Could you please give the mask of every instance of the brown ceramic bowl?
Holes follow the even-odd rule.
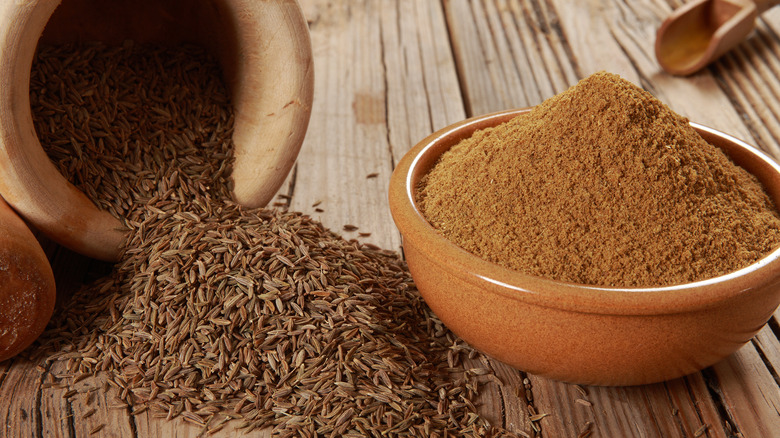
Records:
[[[403,237],[403,248],[412,275],[425,301],[450,329],[474,347],[523,371],[573,383],[608,385],[634,385],[662,381],[698,371],[724,358],[742,346],[766,323],[780,302],[780,248],[748,267],[726,275],[689,284],[652,288],[626,288],[598,287],[555,281],[527,275],[495,265],[465,251],[438,234],[417,209],[414,199],[418,181],[434,165],[441,154],[476,130],[498,125],[527,110],[523,109],[492,114],[463,121],[432,134],[409,151],[399,163],[391,178],[389,197],[392,215]],[[780,166],[764,154],[741,141],[712,129],[692,124],[705,140],[720,148],[737,163],[759,179],[776,204],[780,206]]]

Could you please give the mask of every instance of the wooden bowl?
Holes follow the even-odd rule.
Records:
[[[202,45],[218,58],[230,91],[235,113],[234,140],[236,157],[233,172],[235,201],[250,206],[263,206],[271,200],[295,161],[309,121],[313,92],[313,67],[308,27],[296,0],[257,1],[253,0],[32,0],[23,2],[8,1],[0,3],[0,193],[29,223],[53,240],[82,254],[105,260],[116,260],[125,231],[119,220],[99,209],[61,175],[43,151],[34,130],[29,101],[29,81],[32,62],[38,42],[104,41],[109,44],[120,44],[125,41],[168,43],[194,42]]]
[[[0,362],[19,353],[32,343],[44,330],[53,312],[56,298],[56,288],[52,269],[44,252],[35,237],[20,217],[0,197]]]
[[[415,205],[416,187],[421,177],[429,171],[442,153],[477,130],[498,125],[528,110],[523,108],[469,119],[436,132],[412,148],[400,161],[391,178],[389,196],[392,215],[403,237],[403,248],[411,273],[425,301],[450,329],[474,347],[504,362],[527,372],[574,383],[606,385],[635,385],[667,380],[700,370],[724,358],[742,346],[766,323],[780,302],[780,248],[750,266],[723,276],[687,284],[653,288],[620,288],[587,286],[533,277],[495,265],[465,251],[443,237],[426,221]],[[775,204],[780,205],[780,167],[769,157],[741,141],[712,129],[691,123],[705,140],[722,149],[736,163],[755,175],[763,184]]]

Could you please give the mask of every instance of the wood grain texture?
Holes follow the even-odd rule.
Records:
[[[41,374],[35,370],[35,366],[32,362],[19,358],[14,358],[8,369],[4,374],[2,384],[2,396],[0,400],[0,426],[3,432],[10,436],[35,436],[41,425],[38,414],[39,410],[38,405],[40,398],[38,391],[41,381]]]
[[[391,249],[399,249],[401,240],[387,208],[387,182],[395,164],[410,147],[433,131],[470,116],[504,109],[536,105],[594,71],[610,70],[648,89],[678,112],[696,121],[730,133],[780,158],[780,9],[764,13],[750,39],[707,69],[689,78],[671,77],[660,70],[653,56],[654,31],[667,14],[682,3],[677,0],[614,0],[573,2],[564,0],[300,0],[310,26],[315,70],[315,94],[308,132],[294,169],[275,200],[312,216],[340,234]],[[627,388],[581,387],[525,374],[496,361],[471,361],[471,365],[491,368],[497,377],[486,380],[480,399],[482,414],[496,424],[524,436],[571,437],[586,435],[593,437],[771,437],[780,435],[780,311],[752,341],[728,359],[700,373],[660,384]],[[186,437],[198,435],[200,428],[182,420],[166,421],[147,411],[133,416],[127,408],[114,408],[116,388],[103,392],[100,377],[82,380],[80,389],[99,388],[89,401],[85,392],[63,399],[66,389],[44,385],[55,375],[65,374],[63,364],[54,363],[43,372],[21,357],[0,364],[0,437],[85,437],[101,423],[107,426],[93,436],[144,437]],[[47,243],[44,247],[53,265],[61,301],[85,279],[106,271],[107,267]],[[230,423],[217,437],[243,436]],[[356,233],[341,231],[346,223],[360,227]],[[271,436],[269,429],[250,436]],[[372,233],[367,237],[358,237],[357,232]],[[82,419],[91,408],[96,413]]]
[[[399,248],[400,239],[390,220],[386,204],[387,183],[392,167],[388,142],[386,79],[383,65],[380,14],[381,2],[356,1],[352,2],[336,2],[315,1],[306,3],[305,13],[310,23],[316,74],[315,83],[315,97],[309,131],[297,161],[294,187],[290,193],[292,210],[307,212],[320,220],[328,227],[338,232],[347,224],[358,226],[357,232],[343,233],[345,238],[357,237],[358,232],[372,233],[370,237],[362,240],[387,248]],[[321,214],[315,208],[325,210]]]

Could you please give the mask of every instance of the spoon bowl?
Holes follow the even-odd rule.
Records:
[[[761,13],[778,3],[780,0],[696,0],[676,10],[662,24],[658,30],[655,45],[656,57],[663,70],[676,75],[690,75],[703,68],[724,54],[745,39],[754,28],[756,19]]]

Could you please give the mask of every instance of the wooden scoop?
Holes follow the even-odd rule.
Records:
[[[45,254],[35,237],[23,221],[9,206],[4,200],[0,197],[0,362],[19,353],[33,342],[45,328],[52,314],[56,296],[55,281],[51,267]]]
[[[780,2],[780,0],[695,0],[674,11],[662,24],[657,33],[655,46],[656,58],[663,69],[669,73],[677,75],[689,75],[704,67],[744,40],[753,29],[757,16]]]
[[[178,44],[184,42],[200,44],[217,57],[230,92],[235,115],[233,138],[235,161],[233,168],[234,199],[241,204],[254,207],[266,205],[281,185],[296,159],[308,125],[313,95],[313,63],[307,23],[296,0],[26,0],[22,1],[0,1],[0,193],[29,223],[53,240],[82,254],[109,261],[117,259],[126,230],[118,219],[94,206],[87,197],[65,179],[48,159],[35,134],[29,102],[29,83],[32,60],[39,41],[53,44],[95,40],[117,45],[128,39],[141,43]]]

